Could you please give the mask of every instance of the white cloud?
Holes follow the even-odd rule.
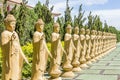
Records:
[[[89,5],[92,6],[90,5],[100,4],[104,4],[108,2],[108,0],[81,0],[84,5]]]
[[[113,9],[109,10],[100,10],[92,11],[92,14],[95,15],[96,15],[96,14],[100,16],[101,19],[104,23],[104,20],[106,20],[109,26],[110,25],[117,27],[116,28],[120,30],[120,9]]]

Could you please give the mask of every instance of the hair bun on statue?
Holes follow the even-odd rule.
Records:
[[[15,17],[13,15],[9,14],[8,14],[4,20],[5,23],[13,21],[16,21]]]

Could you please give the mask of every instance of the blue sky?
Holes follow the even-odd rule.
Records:
[[[120,0],[69,0],[69,4],[72,8],[73,7],[72,13],[71,15],[73,16],[78,14],[78,9],[80,4],[83,4],[83,10],[85,10],[85,17],[88,16],[89,12],[92,11],[92,14],[95,15],[99,15],[102,21],[104,22],[106,20],[109,26],[110,25],[115,26],[116,28],[120,30]],[[66,0],[49,0],[50,2],[50,6],[54,5],[54,9],[53,12],[58,12],[62,13],[63,16],[64,14],[64,13],[66,5]],[[45,3],[46,0],[28,0],[28,4],[34,7],[37,2],[40,1],[41,3]]]

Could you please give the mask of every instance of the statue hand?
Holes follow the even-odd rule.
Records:
[[[14,40],[16,37],[15,33],[13,33],[11,37],[11,40]]]
[[[61,36],[59,34],[59,39],[61,39]]]
[[[41,37],[41,39],[42,41],[45,37],[44,33]]]

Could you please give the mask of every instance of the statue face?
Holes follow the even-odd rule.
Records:
[[[37,31],[42,32],[43,32],[44,28],[44,25],[38,25],[36,28]]]
[[[16,22],[15,21],[11,21],[11,23],[10,21],[7,27],[7,30],[12,31],[16,30],[15,29]]]
[[[82,31],[82,34],[85,34],[85,31]]]
[[[78,34],[79,32],[78,28],[76,31],[75,29],[75,33]]]
[[[44,28],[44,25],[40,25],[41,32],[43,32]]]
[[[67,33],[71,34],[72,30],[73,29],[69,28],[67,29]]]
[[[54,30],[57,34],[58,33],[60,29],[59,27],[55,27]]]

